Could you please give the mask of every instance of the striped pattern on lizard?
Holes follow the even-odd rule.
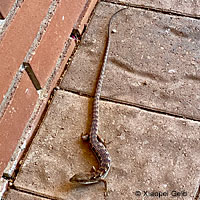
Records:
[[[104,182],[105,186],[106,193],[105,194],[107,193],[107,184],[105,180],[106,177],[110,169],[111,163],[111,158],[103,140],[98,136],[98,130],[99,108],[99,103],[101,92],[103,82],[104,74],[108,58],[109,51],[110,45],[110,28],[112,20],[116,14],[125,9],[127,8],[123,8],[114,13],[111,17],[108,24],[107,42],[106,49],[104,54],[104,58],[101,70],[96,88],[93,104],[92,121],[91,129],[89,134],[87,135],[82,135],[82,139],[84,140],[88,140],[91,148],[99,163],[99,168],[97,169],[96,170],[93,166],[91,171],[87,173],[81,173],[75,174],[71,179],[70,177],[70,182],[82,184],[91,184],[99,182]]]

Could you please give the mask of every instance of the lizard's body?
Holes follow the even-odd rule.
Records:
[[[102,141],[98,135],[98,129],[99,107],[99,103],[104,75],[105,70],[107,62],[110,45],[110,28],[111,22],[114,16],[119,12],[125,9],[124,7],[123,9],[119,10],[111,16],[108,26],[108,31],[107,44],[104,56],[104,58],[101,70],[96,89],[95,94],[93,105],[92,122],[90,133],[87,135],[82,136],[83,140],[89,139],[90,148],[91,148],[97,159],[99,163],[99,167],[96,171],[93,166],[93,168],[92,172],[75,174],[70,180],[72,182],[76,182],[82,184],[91,184],[96,183],[102,181],[105,183],[106,189],[107,191],[107,188],[106,181],[104,180],[108,173],[110,169],[111,162],[111,158],[109,153],[105,146],[104,142]]]

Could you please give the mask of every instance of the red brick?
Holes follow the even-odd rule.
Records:
[[[41,84],[42,88],[43,87],[51,73],[59,57],[61,51],[64,46],[64,42],[68,39],[73,29],[73,27],[76,22],[77,21],[80,14],[83,10],[87,0],[62,0],[59,4],[54,16],[53,17],[49,26],[48,27],[46,32],[38,48],[37,49],[35,54],[32,59],[31,64],[32,67]]]
[[[25,56],[33,41],[39,29],[41,21],[46,15],[51,2],[51,0],[35,1],[30,0],[26,0],[18,11],[15,17],[6,30],[6,31],[0,44],[0,59],[1,57],[0,67],[1,71],[0,76],[0,102],[2,101],[3,97],[7,91],[16,72],[20,65],[23,61]]]
[[[32,59],[30,64],[34,69],[34,62],[40,63],[40,60],[36,59],[45,56],[44,65],[39,65],[40,67],[42,66],[46,67],[43,73],[46,79],[43,83],[45,85],[47,78],[51,77],[48,87],[48,94],[49,96],[52,90],[55,86],[63,71],[67,61],[73,50],[75,46],[74,40],[69,40],[66,46],[63,59],[60,66],[56,66],[56,64],[64,47],[65,42],[67,41],[74,25],[78,18],[81,12],[88,16],[89,16],[85,9],[88,9],[91,13],[91,7],[87,3],[85,6],[84,1],[78,3],[71,0],[72,1],[63,0],[59,5],[54,16],[51,21],[47,29],[45,34],[42,39],[39,46],[36,50],[36,52]],[[19,151],[17,154],[12,154],[14,150],[15,150],[20,137],[29,119],[32,112],[32,106],[28,112],[24,112],[17,111],[21,116],[20,120],[14,119],[20,117],[14,117],[8,114],[12,111],[11,109],[13,106],[13,102],[15,102],[16,106],[22,104],[21,109],[28,107],[15,95],[14,99],[5,114],[0,124],[0,129],[8,130],[2,136],[3,138],[0,143],[0,153],[3,149],[7,153],[0,154],[0,162],[3,162],[3,166],[0,166],[0,174],[9,160],[9,158],[13,155],[12,160],[19,160],[23,152],[24,151]],[[33,120],[30,125],[29,130],[30,131],[24,142],[29,143],[32,134],[37,124],[40,119],[42,113],[48,100],[48,96],[41,101],[38,101],[39,109],[35,112],[35,116],[33,116]],[[12,170],[9,171],[13,161],[11,161],[6,169],[9,174],[12,173]],[[17,131],[16,135],[12,136],[12,134],[16,129]],[[9,144],[6,140],[9,136],[10,139]],[[75,9],[66,9],[71,6]],[[24,85],[18,87],[17,94],[18,90]],[[51,40],[55,38],[56,42]],[[49,57],[50,56],[51,60],[49,63]],[[3,145],[6,141],[7,145]],[[49,65],[52,68],[48,69]],[[18,122],[13,124],[14,123],[11,121]],[[84,17],[81,19],[85,19],[85,15]],[[54,44],[52,49],[52,43]],[[30,88],[33,88],[32,84]],[[23,133],[26,134],[26,131]],[[10,123],[6,122],[9,121]],[[73,5],[76,4],[76,6]],[[45,53],[42,52],[45,51]],[[28,102],[28,100],[25,101]]]
[[[39,98],[37,102],[37,109],[35,109],[33,114],[32,114],[31,118],[26,126],[28,126],[28,129],[25,129],[23,132],[24,137],[19,140],[18,145],[20,146],[23,144],[30,144],[31,140],[33,136],[34,131],[37,126],[41,116],[46,106],[46,104],[48,100],[52,90],[55,86],[63,71],[67,61],[71,54],[75,46],[75,42],[74,40],[70,40],[66,43],[64,53],[64,55],[62,58],[62,60],[59,66],[57,66],[53,73],[51,75],[51,81],[49,81],[49,86],[48,84],[47,89],[48,95],[44,94],[45,96],[45,98]],[[15,168],[15,164],[20,161],[21,158],[24,152],[24,149],[21,149],[17,147],[14,153],[13,155],[12,153],[12,160],[10,160],[5,170],[4,171],[6,175],[10,177],[13,175],[13,171]]]
[[[24,73],[20,82],[16,90],[12,100],[5,113],[3,117],[0,121],[0,128],[1,132],[0,137],[0,177],[2,174],[2,172],[6,166],[17,145],[19,139],[25,127],[27,122],[31,115],[35,105],[38,96],[37,92],[33,86],[27,74],[25,73]]]
[[[0,0],[0,12],[5,19],[8,14],[11,8],[15,1],[16,0]]]
[[[82,33],[85,25],[86,25],[91,14],[98,0],[88,0],[80,16],[79,17],[79,18],[74,28],[80,31],[78,32],[81,33]]]
[[[75,45],[76,45],[74,40],[70,40],[70,42],[68,44],[67,52],[64,59],[59,68],[56,72],[55,75],[55,77],[54,77],[50,86],[50,93],[52,90],[56,85],[56,84],[64,70],[65,66],[66,65],[68,60],[72,53],[75,47]]]

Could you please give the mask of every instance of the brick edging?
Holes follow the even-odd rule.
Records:
[[[20,58],[17,62],[21,64],[15,67],[15,72],[12,71],[14,84],[9,83],[10,90],[13,93],[7,93],[9,98],[4,99],[3,105],[1,102],[0,109],[1,116],[0,121],[0,129],[5,131],[3,134],[4,140],[1,145],[0,141],[0,148],[3,144],[4,149],[0,149],[0,162],[8,163],[6,168],[1,166],[0,167],[0,173],[3,173],[6,178],[12,178],[15,170],[24,152],[31,140],[35,129],[38,123],[48,101],[48,99],[60,76],[63,72],[68,59],[76,45],[74,40],[69,37],[73,28],[77,29],[81,34],[85,25],[98,0],[53,0],[52,2],[56,4],[54,12],[49,20],[48,13],[47,11],[48,24],[44,24],[45,16],[41,18],[37,34],[32,33],[35,38],[32,39],[32,44],[28,44],[26,48],[24,48],[24,59]],[[54,34],[57,42],[55,46],[52,46],[50,50],[55,53],[54,57],[48,66],[36,64],[40,62],[40,56],[43,49],[48,48],[48,43],[51,43],[50,36]],[[25,5],[31,1],[28,0],[22,3],[21,8],[18,8],[9,25],[5,29],[0,42],[0,46],[5,44],[3,43],[12,31],[12,26],[14,26],[21,14]],[[21,63],[26,61],[31,64],[32,69],[41,84],[42,88],[37,91],[29,78]],[[45,0],[44,5],[50,7],[49,1]],[[63,24],[62,30],[60,30],[58,26]],[[47,59],[50,51],[46,51]],[[16,82],[14,79],[20,74]],[[66,10],[68,7],[68,12],[61,11]],[[61,35],[65,35],[65,37],[58,37]],[[65,25],[69,20],[69,25]],[[10,148],[9,153],[6,148]],[[33,6],[30,2],[29,6]],[[71,9],[71,16],[69,13]],[[40,72],[44,70],[42,74]]]

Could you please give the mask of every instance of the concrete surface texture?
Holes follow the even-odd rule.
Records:
[[[163,14],[139,9],[129,8],[118,15],[113,21],[112,28],[117,30],[117,34],[112,34],[110,55],[103,87],[102,96],[107,98],[140,106],[155,110],[178,115],[186,116],[195,119],[199,119],[199,97],[198,92],[200,88],[199,85],[199,72],[198,62],[200,61],[199,52],[199,34],[200,21],[193,19]],[[98,73],[102,59],[106,34],[106,28],[109,18],[119,7],[108,4],[102,4],[102,8],[96,10],[94,19],[93,19],[87,32],[76,56],[61,85],[65,89],[84,92],[90,94],[94,90]]]
[[[13,190],[10,192],[9,192],[6,199],[9,200],[21,200],[19,199],[24,200],[44,200],[47,198],[37,197],[36,195],[28,194],[21,192]]]
[[[100,103],[100,120],[99,135],[110,143],[107,146],[112,158],[112,168],[107,178],[109,192],[109,196],[104,198],[104,188],[102,183],[86,186],[73,185],[69,182],[69,178],[77,172],[88,171],[93,165],[97,168],[97,161],[89,149],[88,144],[81,141],[80,135],[89,131],[91,120],[91,108],[95,85],[101,65],[105,43],[107,24],[111,15],[123,6],[104,2],[98,4],[91,21],[81,42],[71,64],[68,68],[59,89],[54,92],[54,96],[44,119],[22,164],[13,185],[15,189],[11,189],[8,193],[7,200],[14,196],[18,199],[31,199],[30,195],[34,194],[36,199],[88,199],[158,199],[160,194],[163,199],[180,199],[189,200],[193,198],[198,186],[200,170],[199,145],[200,139],[199,104],[199,70],[198,66],[199,58],[199,47],[200,24],[199,20],[189,17],[177,16],[130,7],[117,15],[112,24],[113,32],[109,59],[102,91],[103,99]]]
[[[120,3],[127,4],[131,6],[138,6],[142,7],[142,6],[151,8],[156,9],[167,11],[184,14],[185,15],[196,16],[200,16],[200,4],[199,0],[185,0],[187,1],[179,0],[161,0],[163,1],[157,0],[106,0],[109,2]]]
[[[109,190],[109,195],[107,199],[137,199],[134,192],[138,190],[143,191],[179,191],[186,191],[188,196],[184,199],[189,199],[194,194],[199,173],[199,153],[198,142],[200,123],[176,118],[148,112],[129,106],[111,102],[101,101],[100,111],[100,124],[99,133],[106,141],[111,142],[108,146],[109,151],[112,157],[112,166],[111,171],[107,179]],[[92,165],[97,166],[96,161],[92,154],[89,150],[87,144],[82,143],[79,135],[83,132],[88,132],[91,110],[87,111],[91,104],[91,99],[64,91],[59,91],[55,93],[55,97],[44,121],[36,137],[24,162],[15,182],[15,187],[21,190],[32,191],[36,194],[66,199],[103,199],[104,189],[103,184],[99,184],[88,186],[79,186],[73,185],[67,180],[75,173],[82,171],[88,171]]]

